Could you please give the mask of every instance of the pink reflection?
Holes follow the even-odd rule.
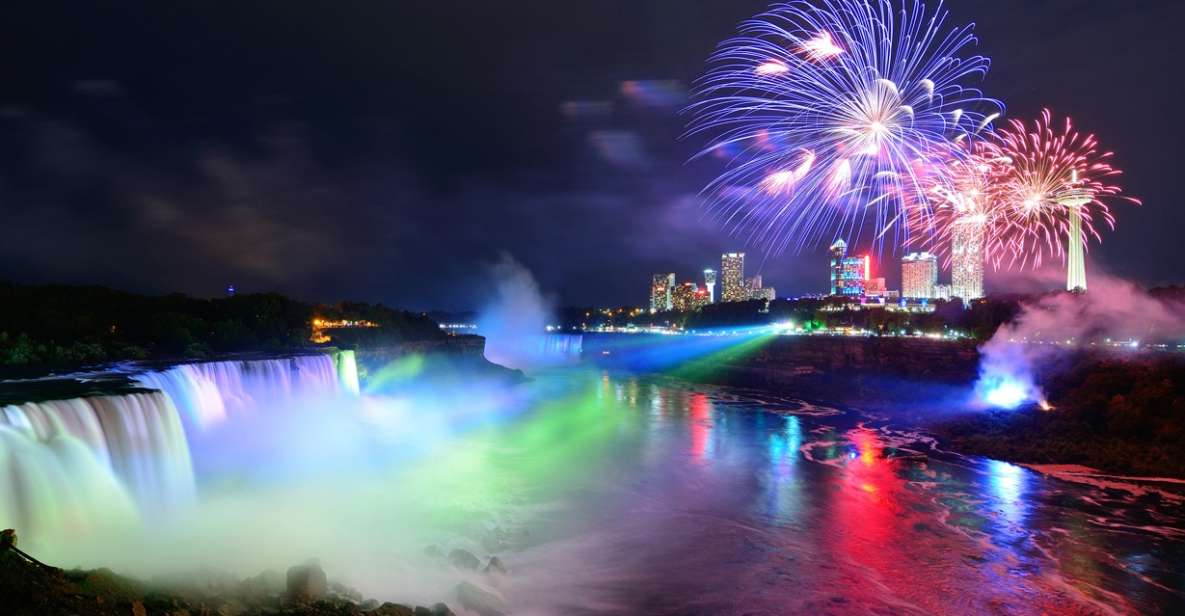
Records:
[[[694,461],[703,461],[708,455],[708,449],[712,428],[711,403],[706,395],[701,393],[696,393],[691,396],[689,404],[690,427],[691,437],[691,451]]]

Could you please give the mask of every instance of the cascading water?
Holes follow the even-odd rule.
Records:
[[[360,395],[360,386],[355,353],[353,350],[343,350],[336,352],[333,356],[341,386],[345,391],[354,395]]]
[[[325,398],[358,391],[358,378],[352,350],[332,355],[315,355],[278,359],[194,363],[131,375],[135,384],[152,391],[25,403],[0,407],[0,527],[18,527],[27,538],[72,536],[108,524],[155,518],[192,503],[203,468],[224,456],[216,449],[218,440],[228,437],[216,427],[236,417],[283,411],[297,398]]]
[[[337,394],[340,390],[337,366],[333,358],[327,355],[313,355],[288,358],[246,361],[222,361],[178,365],[163,371],[145,372],[134,379],[145,388],[161,390],[174,401],[188,427],[204,430],[224,421],[231,415],[253,412],[263,400],[272,403],[304,395],[319,396]]]
[[[105,518],[131,518],[137,511],[158,513],[192,502],[194,495],[194,477],[185,435],[175,407],[166,395],[156,392],[27,403],[3,407],[0,417],[0,508],[4,524],[14,524],[33,533],[81,531]]]
[[[548,333],[540,341],[540,356],[545,359],[562,363],[570,363],[578,361],[581,356],[583,344],[583,336],[579,334],[564,334]]]

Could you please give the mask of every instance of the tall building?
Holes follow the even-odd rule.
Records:
[[[744,301],[749,298],[744,282],[744,261],[745,253],[724,253],[722,257],[721,271],[722,283],[721,301],[728,302]]]
[[[981,224],[955,224],[951,240],[952,262],[951,296],[960,298],[965,302],[983,297],[984,264],[983,243],[984,228]]]
[[[675,287],[673,294],[673,309],[681,312],[685,312],[698,310],[709,303],[709,292],[706,288],[690,282],[684,282]]]
[[[717,274],[715,270],[708,268],[703,271],[704,279],[708,298],[706,303],[715,303],[715,293],[714,291],[716,282]]]
[[[867,280],[867,283],[865,289],[865,295],[869,297],[885,297],[889,294],[886,285],[886,281],[884,277],[875,277]]]
[[[652,284],[650,298],[651,313],[658,312],[668,311],[673,309],[673,293],[675,289],[675,273],[669,273],[667,274],[655,274],[652,279]]]
[[[839,282],[842,270],[842,262],[846,255],[847,249],[846,243],[841,239],[837,239],[831,246],[829,250],[831,254],[830,267],[830,295],[837,295],[839,288]]]
[[[1082,216],[1081,207],[1091,202],[1094,198],[1094,192],[1079,186],[1077,170],[1073,170],[1069,189],[1062,192],[1059,196],[1057,202],[1068,209],[1067,272],[1067,290],[1073,292],[1086,291],[1086,283],[1084,245],[1086,240],[1082,230]]]
[[[938,278],[938,265],[936,256],[927,252],[911,253],[902,258],[902,297],[919,299],[936,297],[935,288]]]
[[[867,282],[870,276],[870,257],[866,255],[859,257],[847,257],[847,245],[841,238],[830,247],[831,257],[830,267],[831,295],[854,296],[864,296]]]

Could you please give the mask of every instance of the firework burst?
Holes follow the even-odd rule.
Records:
[[[993,133],[987,141],[987,150],[995,161],[990,189],[993,210],[1001,223],[998,233],[1010,252],[1009,265],[1019,267],[1038,267],[1046,255],[1065,259],[1076,241],[1084,249],[1090,237],[1101,242],[1099,231],[1102,226],[1113,229],[1115,221],[1110,205],[1118,200],[1138,204],[1140,200],[1122,195],[1122,190],[1113,180],[1122,172],[1110,165],[1111,151],[1101,151],[1095,135],[1077,132],[1068,116],[1062,121],[1055,121],[1048,108],[1030,124],[1015,119]]]
[[[739,35],[724,42],[710,60],[711,68],[699,82],[689,134],[706,135],[709,143],[700,155],[730,152],[728,169],[704,189],[714,213],[731,231],[749,234],[747,239],[776,253],[845,236],[854,243],[866,232],[879,244],[889,237],[895,244],[908,239],[912,226],[899,223],[906,212],[906,195],[920,192],[919,168],[933,170],[939,183],[947,182],[944,163],[963,154],[955,144],[970,137],[990,123],[1002,106],[967,84],[984,76],[990,61],[980,55],[961,57],[975,42],[970,26],[944,28],[946,13],[940,9],[930,16],[918,0],[818,0],[786,2],[742,24]]]
[[[911,242],[942,257],[944,267],[949,266],[956,237],[974,237],[985,261],[997,270],[1011,255],[1008,245],[1008,235],[1015,227],[1007,218],[996,188],[1007,170],[1008,159],[989,143],[982,140],[961,140],[957,150],[945,161],[917,172],[916,192],[907,192],[905,203],[907,225]]]

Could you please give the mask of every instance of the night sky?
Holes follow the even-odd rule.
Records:
[[[393,0],[364,2],[174,3],[33,3],[7,12],[0,28],[0,215],[0,278],[21,282],[98,283],[139,291],[219,295],[228,282],[245,291],[277,290],[307,300],[361,299],[420,309],[477,307],[490,289],[489,268],[505,252],[524,263],[559,303],[586,305],[646,304],[650,273],[674,270],[682,280],[744,245],[703,220],[696,193],[719,168],[713,161],[686,163],[700,143],[680,139],[687,86],[699,75],[712,48],[768,3],[748,0],[432,1]],[[1148,285],[1185,281],[1181,242],[1185,83],[1185,2],[1121,1],[954,0],[949,7],[954,22],[976,21],[981,52],[994,60],[983,90],[1006,103],[1009,117],[1032,117],[1047,105],[1095,133],[1116,155],[1126,192],[1143,198],[1144,207],[1116,206],[1120,226],[1090,253],[1095,266]],[[784,295],[825,290],[825,251],[765,256],[749,246],[749,274],[759,270]]]

